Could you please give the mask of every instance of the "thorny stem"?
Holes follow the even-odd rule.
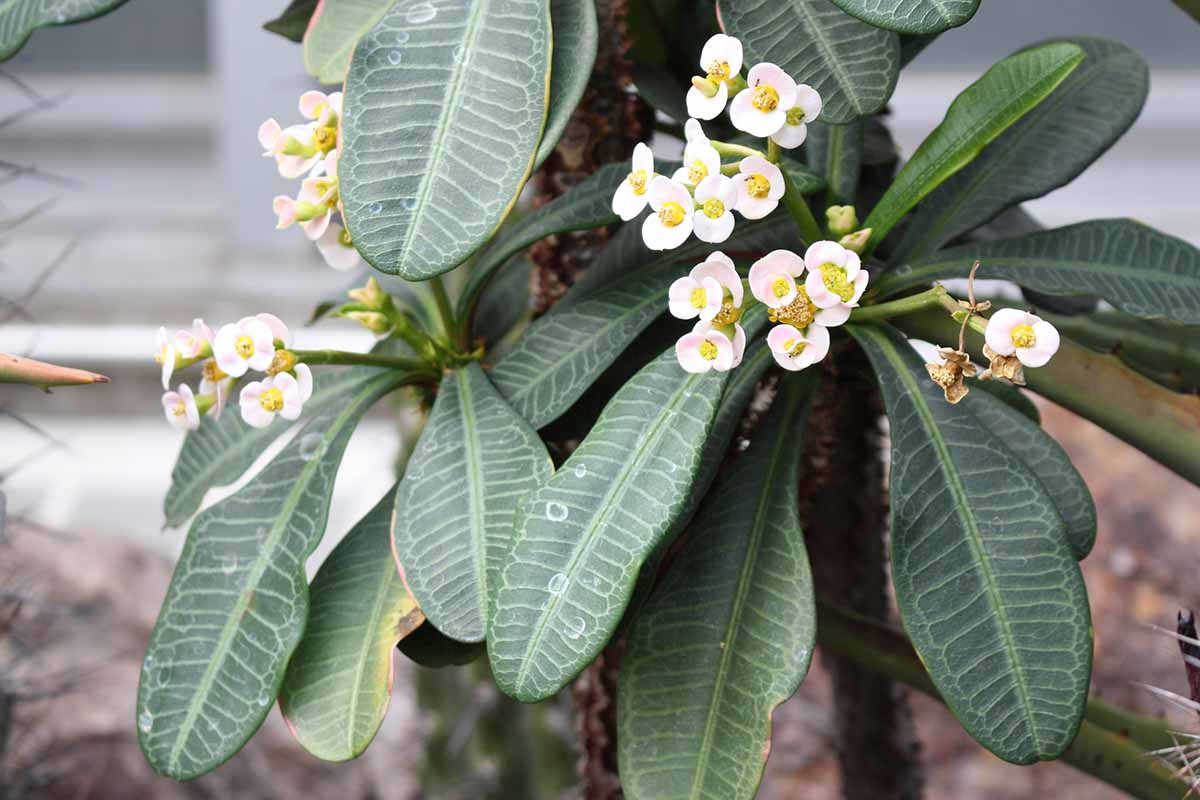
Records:
[[[60,366],[0,352],[0,384],[9,383],[18,383],[31,385],[49,391],[50,387],[104,383],[110,382],[106,376],[84,370]]]

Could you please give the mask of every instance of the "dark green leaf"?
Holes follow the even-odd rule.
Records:
[[[1128,314],[1148,318],[1166,317],[1188,324],[1200,324],[1200,252],[1192,245],[1126,218],[1090,221],[1017,238],[970,244],[946,250],[893,268],[881,277],[875,289],[881,297],[937,280],[966,276],[973,260],[981,260],[980,278],[1010,280],[1024,287],[1053,295],[1087,294],[1105,299]]]
[[[900,37],[901,65],[902,68],[908,65],[923,51],[938,38],[938,35],[913,35],[903,34]]]
[[[473,335],[487,342],[489,357],[496,358],[496,345],[525,317],[531,313],[531,274],[534,266],[527,256],[523,254],[512,258],[497,270],[494,278],[483,291],[475,311],[472,328]]]
[[[360,418],[375,401],[404,381],[402,373],[355,367],[356,390],[336,406],[307,414],[300,432],[260,474],[238,492],[201,512],[191,527],[147,649],[137,698],[139,744],[153,768],[174,779],[192,779],[213,769],[234,755],[261,725],[279,691],[288,662],[305,629],[309,603],[304,563],[323,537],[335,475],[345,447]]]
[[[780,162],[779,166],[785,173],[791,185],[802,194],[810,194],[825,190],[827,183],[821,174],[798,161],[789,157],[784,157]]]
[[[1068,43],[1053,43],[1029,49],[1000,61],[960,94],[950,106],[943,121],[921,144],[871,212],[864,225],[874,230],[872,241],[881,241],[896,223],[921,200],[951,176],[971,163],[987,145],[1045,99],[1078,65],[1084,57],[1081,48]]]
[[[264,23],[263,28],[268,31],[275,33],[297,43],[301,42],[311,18],[318,6],[318,0],[293,0],[286,9],[276,18]]]
[[[811,573],[798,520],[800,440],[816,374],[791,375],[750,448],[718,482],[705,503],[689,542],[635,621],[622,662],[618,706],[620,772],[623,787],[630,800],[709,797],[727,799],[754,798],[770,744],[772,710],[794,693],[808,670],[816,633],[815,603]]]
[[[0,62],[7,60],[17,53],[35,30],[45,27],[81,22],[103,15],[123,4],[126,0],[5,0],[0,6]]]
[[[311,600],[307,626],[288,666],[280,696],[280,709],[291,731],[308,752],[327,761],[345,761],[359,756],[373,740],[387,712],[392,690],[396,643],[421,626],[425,618],[401,580],[392,556],[390,538],[393,491],[389,493],[345,536],[322,565],[309,588]]]
[[[1068,545],[1063,521],[1040,479],[970,409],[985,395],[973,394],[956,406],[945,402],[941,389],[929,380],[919,356],[893,328],[848,326],[867,353],[881,384],[891,432],[892,572],[901,618],[937,689],[968,732],[995,755],[1018,764],[1059,757],[1073,740],[1085,710],[1091,663],[1091,628],[1085,585]]]
[[[485,653],[485,646],[483,642],[468,643],[455,640],[445,636],[427,621],[411,634],[400,641],[399,648],[402,654],[418,665],[430,668],[441,668],[451,666],[459,666],[472,663]]]
[[[393,544],[408,586],[428,619],[447,637],[467,642],[482,641],[485,631],[489,585],[496,579],[511,541],[514,509],[522,498],[546,480],[554,470],[548,454],[534,430],[504,402],[476,361],[443,377],[435,405],[422,432],[395,497]]]
[[[981,0],[832,0],[835,4],[848,13],[877,27],[902,33],[923,35],[936,34],[951,28],[963,25],[973,17]]]
[[[456,267],[483,245],[508,215],[531,169],[546,117],[551,49],[548,0],[489,0],[436,6],[425,0],[398,0],[357,44],[346,80],[339,175],[345,219],[357,249],[380,271],[422,281]]]
[[[488,637],[489,655],[497,685],[506,693],[524,702],[546,699],[571,681],[605,646],[622,617],[642,563],[672,527],[687,504],[728,374],[692,375],[681,370],[672,347],[646,367],[616,394],[590,433],[552,478],[527,497],[517,510],[515,542],[498,585]]]
[[[854,122],[842,125],[830,124],[818,121],[810,124],[806,147],[808,162],[813,169],[827,179],[832,198],[842,204],[852,204],[855,199],[860,174],[863,142],[864,122]]]
[[[1028,398],[1020,388],[1006,381],[1000,380],[992,380],[984,381],[977,378],[966,378],[965,383],[972,390],[977,389],[990,394],[1024,416],[1037,425],[1041,425],[1041,417],[1036,405]]]
[[[672,74],[660,65],[649,62],[639,62],[634,66],[633,77],[638,94],[656,110],[665,114],[681,124],[687,121],[689,117],[686,106],[686,87],[681,87]]]
[[[828,0],[721,0],[718,5],[726,33],[742,40],[746,63],[770,62],[778,65],[800,82],[809,84],[819,92],[824,102],[821,119],[827,122],[845,123],[882,110],[894,90],[899,68],[900,53],[898,35],[869,25],[848,15]]]
[[[571,116],[583,94],[590,77],[597,50],[598,25],[593,0],[550,0],[553,42],[550,92],[545,127],[534,163],[534,170],[550,155],[564,132]]]
[[[1130,127],[1144,104],[1149,85],[1148,66],[1135,52],[1120,44],[1102,39],[1081,37],[1062,40],[1081,47],[1086,59],[1042,102],[985,148],[971,164],[949,179],[923,200],[891,258],[896,261],[924,256],[1017,203],[1043,195],[1071,181],[1099,157]]]

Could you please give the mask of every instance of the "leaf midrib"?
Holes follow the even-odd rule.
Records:
[[[485,505],[483,495],[483,478],[481,467],[483,448],[480,441],[470,385],[472,377],[468,372],[473,369],[480,369],[476,363],[459,371],[457,377],[459,389],[459,408],[466,434],[464,446],[467,454],[469,513],[476,578],[478,582],[476,601],[481,620],[486,607],[487,589],[486,564],[486,539],[487,533],[483,512]]]
[[[747,555],[739,575],[738,586],[722,640],[726,645],[721,651],[714,683],[713,699],[710,703],[700,744],[700,753],[691,789],[688,794],[689,798],[702,798],[702,780],[707,768],[717,717],[716,711],[724,696],[724,681],[736,638],[735,625],[739,622],[749,589],[750,577],[757,566],[759,545],[767,523],[766,510],[774,490],[775,475],[784,452],[791,443],[786,435],[781,435],[773,448],[767,469],[761,481],[759,499],[755,510],[754,523],[747,547]],[[806,398],[800,393],[795,393],[790,399],[793,405],[787,412],[780,428],[781,432],[792,431],[795,414]],[[787,487],[786,492],[792,492],[795,487]]]
[[[860,114],[864,113],[864,106],[863,101],[855,91],[852,78],[842,64],[840,59],[833,50],[816,19],[814,14],[804,0],[792,0],[791,5],[796,11],[798,17],[802,17],[810,30],[826,64],[830,69],[830,73],[856,112]]]
[[[990,564],[983,551],[982,539],[973,515],[964,511],[970,509],[969,499],[955,469],[946,469],[945,464],[955,465],[947,445],[918,385],[904,360],[897,355],[890,340],[874,329],[863,328],[864,333],[874,338],[884,356],[891,364],[894,371],[906,388],[909,397],[928,433],[928,439],[937,452],[942,473],[955,502],[955,512],[969,535],[967,539],[984,579],[985,588],[1001,629],[1001,640],[1010,661],[1021,708],[1035,748],[1040,752],[1042,746],[1033,714],[1031,698],[1021,669],[1011,628]]]
[[[697,381],[697,377],[712,377],[692,375],[678,386],[667,404],[663,404],[635,457],[618,476],[598,504],[599,514],[592,517],[593,521],[575,547],[563,573],[569,576],[573,573],[579,560],[617,509],[613,499],[623,494],[626,485],[632,476],[641,471],[641,467],[649,457],[667,420],[667,411],[674,408]],[[531,654],[538,651],[547,625],[567,594],[566,590],[557,595],[552,594],[538,621],[525,649],[515,684],[518,691],[522,689],[532,666]]]
[[[238,600],[227,619],[236,621],[225,625],[190,703],[184,719],[176,730],[176,741],[169,754],[168,763],[173,770],[178,771],[180,756],[191,734],[204,702],[195,699],[207,697],[221,665],[225,662],[232,640],[241,626],[240,622],[271,559],[266,556],[273,553],[283,537],[293,513],[305,494],[313,472],[321,468],[324,459],[318,458],[306,463],[288,495],[275,524],[263,542],[253,568],[248,574]],[[340,412],[324,436],[333,441],[363,402],[370,402],[375,390],[400,379],[398,373],[387,373],[364,385],[356,401],[349,404]]]

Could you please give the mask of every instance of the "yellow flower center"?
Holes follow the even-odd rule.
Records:
[[[712,219],[719,219],[725,212],[725,205],[719,198],[711,198],[703,203],[703,211],[706,216]]]
[[[760,173],[753,173],[747,178],[746,183],[748,194],[752,197],[758,199],[762,199],[768,196],[770,189],[770,182],[765,176]]]
[[[675,227],[682,223],[686,215],[684,208],[679,203],[672,201],[665,202],[658,213],[658,217],[661,223],[667,227]]]
[[[177,417],[185,416],[187,411],[186,404],[183,400],[179,400],[173,405],[171,410],[173,415]]]
[[[803,286],[797,286],[797,297],[788,305],[775,309],[769,309],[768,314],[770,322],[778,322],[791,325],[802,330],[812,323],[818,310]]]
[[[753,91],[751,102],[754,108],[762,112],[767,113],[774,111],[777,107],[779,103],[779,95],[776,89],[769,85],[764,84],[756,87]]]
[[[283,408],[284,400],[281,390],[273,387],[265,391],[260,395],[259,400],[260,407],[264,410],[270,412],[278,412]]]
[[[807,342],[796,339],[788,339],[782,344],[785,350],[792,358],[797,357],[803,352],[807,345]]]
[[[154,358],[155,362],[159,364],[163,364],[166,360],[167,356],[168,347],[169,346],[165,345],[155,354]]]
[[[719,353],[717,346],[712,342],[706,339],[699,345],[699,353],[701,357],[708,361],[711,361],[716,359]]]
[[[739,321],[742,315],[742,309],[734,307],[733,302],[731,297],[725,297],[722,303],[721,309],[713,319],[713,325],[717,327],[728,327]]]
[[[1028,348],[1033,347],[1036,343],[1036,336],[1033,327],[1027,324],[1021,324],[1014,327],[1011,332],[1011,339],[1014,345],[1019,348]]]
[[[723,60],[714,60],[707,65],[706,69],[708,78],[716,83],[727,81],[731,76],[731,69],[729,63]]]
[[[337,241],[341,245],[347,247],[354,246],[348,229],[342,228],[338,235]]]
[[[329,127],[320,127],[315,130],[313,140],[316,147],[323,152],[327,152],[331,150],[336,146],[337,138],[337,134],[336,129]]]
[[[216,383],[228,377],[230,377],[220,369],[215,359],[209,359],[203,363],[202,369],[204,379],[212,383]]]
[[[786,123],[792,126],[799,125],[805,121],[805,112],[801,107],[797,106],[789,110],[786,115]]]
[[[641,196],[646,192],[648,175],[645,170],[637,170],[629,174],[627,180],[635,195]]]
[[[708,174],[708,170],[704,163],[697,158],[688,169],[688,181],[694,185],[699,184]]]
[[[836,295],[844,302],[849,302],[854,295],[854,286],[847,278],[846,270],[842,267],[829,263],[822,265],[822,280],[827,290]]]
[[[792,290],[795,283],[783,275],[777,277],[772,281],[771,288],[772,294],[777,298],[782,298],[789,294]]]
[[[690,296],[690,303],[693,308],[702,309],[707,305],[707,293],[705,289],[701,287],[693,290]]]
[[[255,350],[254,340],[248,335],[244,334],[236,338],[234,345],[234,349],[237,354],[243,358],[247,359],[254,355]]]

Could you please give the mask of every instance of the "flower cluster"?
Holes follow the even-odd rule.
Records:
[[[273,314],[262,313],[222,326],[215,332],[200,319],[195,320],[191,329],[170,332],[160,327],[156,360],[160,364],[163,388],[162,405],[168,423],[183,430],[194,430],[199,427],[202,415],[219,416],[237,381],[252,370],[266,374],[263,380],[251,382],[242,388],[239,399],[242,418],[253,427],[267,427],[277,415],[288,420],[298,419],[303,405],[312,394],[312,373],[307,365],[297,362],[295,354],[288,350],[292,340],[287,326]],[[197,391],[182,382],[173,392],[169,388],[174,371],[201,363],[201,379]]]
[[[706,136],[699,121],[715,119],[728,107],[732,124],[749,135],[770,139],[770,152],[801,146],[807,136],[807,124],[819,115],[822,103],[819,94],[808,85],[798,84],[779,67],[769,63],[756,64],[742,78],[742,44],[735,38],[719,33],[706,42],[699,62],[706,74],[695,78],[686,98],[690,118],[685,125],[685,145],[682,166],[669,177],[655,173],[654,154],[645,143],[635,146],[630,173],[614,194],[611,208],[623,221],[633,220],[649,205],[653,213],[645,218],[642,229],[644,243],[652,250],[668,250],[682,245],[693,232],[700,241],[717,244],[729,238],[735,225],[734,211],[746,219],[760,219],[775,210],[786,189],[781,168],[753,148],[714,142]],[[722,153],[742,156],[737,161],[722,165]]]
[[[753,299],[767,307],[770,321],[775,323],[766,340],[777,363],[786,370],[799,371],[823,359],[829,351],[829,328],[845,324],[866,288],[868,277],[857,254],[830,240],[811,244],[803,258],[789,250],[774,250],[751,265],[748,284]],[[739,322],[744,311],[744,286],[731,260],[717,251],[672,284],[667,295],[670,314],[681,319],[699,318],[692,332],[681,337],[676,344],[676,356],[684,370],[694,373],[728,370],[740,364],[746,345],[746,335]]]
[[[358,265],[361,259],[341,221],[342,217],[337,170],[339,137],[339,123],[342,111],[342,95],[339,91],[328,95],[318,91],[309,91],[300,96],[299,109],[308,122],[283,128],[272,118],[260,125],[258,138],[265,151],[263,156],[274,158],[280,174],[286,178],[303,178],[297,197],[281,195],[274,198],[273,206],[280,230],[298,223],[307,237],[314,242],[328,265],[339,270],[349,270]]]

